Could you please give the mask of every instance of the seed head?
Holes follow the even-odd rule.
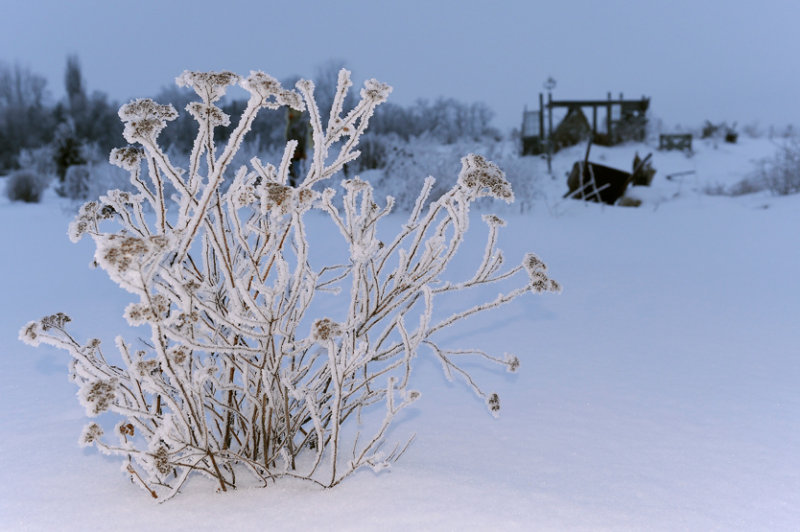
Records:
[[[500,402],[498,394],[492,392],[487,398],[486,402],[489,410],[493,417],[499,417],[500,406]]]
[[[509,203],[514,202],[514,195],[510,184],[505,178],[505,173],[495,164],[476,154],[470,154],[462,159],[462,168],[458,180],[459,184],[476,193],[478,197],[483,196],[488,196],[503,200]]]
[[[79,443],[82,447],[90,446],[91,445],[102,437],[103,431],[101,427],[96,423],[91,423],[85,427],[80,438]]]
[[[342,332],[341,325],[328,318],[324,318],[314,322],[311,335],[313,340],[320,343],[324,343],[336,337],[341,336]]]

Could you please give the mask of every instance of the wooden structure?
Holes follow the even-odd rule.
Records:
[[[659,139],[659,150],[675,150],[692,151],[692,134],[660,134]]]
[[[552,137],[554,152],[564,147],[572,146],[589,139],[593,136],[592,128],[580,107],[571,107],[564,118],[553,132]]]
[[[638,100],[625,100],[622,94],[615,100],[609,92],[606,100],[552,100],[552,94],[548,93],[547,102],[544,101],[544,94],[539,94],[539,111],[524,111],[521,135],[524,155],[535,155],[558,149],[567,145],[559,142],[555,135],[552,122],[554,108],[568,108],[566,119],[575,116],[576,111],[585,117],[582,109],[591,108],[590,138],[593,142],[601,145],[612,146],[628,140],[644,140],[646,136],[647,112],[651,99],[644,97]],[[605,111],[605,124],[598,124],[598,109]],[[547,116],[548,126],[545,130],[545,116]]]
[[[612,205],[623,196],[631,179],[631,174],[627,172],[596,163],[580,161],[576,161],[568,177],[567,183],[569,190],[564,196],[576,199],[582,199],[587,201],[600,202]]]
[[[541,111],[528,111],[526,108],[523,112],[523,116],[521,132],[522,148],[522,155],[537,155],[546,152],[546,141],[543,134],[544,130],[543,121],[543,116]]]
[[[632,173],[588,161],[591,147],[591,141],[587,147],[585,158],[575,162],[567,179],[568,190],[563,197],[614,205],[623,197],[629,185],[640,186],[650,186],[656,171],[652,167],[650,160],[653,154],[649,154],[643,159],[636,154],[634,159]]]

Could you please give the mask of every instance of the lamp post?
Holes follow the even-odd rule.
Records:
[[[548,173],[553,177],[551,162],[553,150],[553,146],[552,135],[553,131],[552,110],[552,90],[556,87],[557,83],[555,79],[551,76],[544,82],[543,86],[548,95],[548,102],[547,106],[548,110],[548,123],[547,146],[547,155]]]

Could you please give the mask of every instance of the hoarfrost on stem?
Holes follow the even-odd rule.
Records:
[[[362,467],[382,471],[401,456],[410,442],[387,447],[386,432],[398,413],[421,397],[421,392],[411,388],[413,359],[424,351],[439,360],[448,379],[459,378],[484,400],[491,414],[499,414],[499,395],[484,392],[462,365],[466,357],[478,357],[516,372],[521,362],[512,354],[500,356],[474,349],[450,349],[438,343],[439,332],[457,322],[512,301],[526,293],[559,290],[540,259],[531,253],[519,264],[503,271],[504,255],[495,245],[504,221],[493,215],[483,216],[489,230],[484,256],[468,280],[444,283],[443,274],[465,238],[471,203],[484,196],[513,202],[514,194],[501,169],[477,154],[466,155],[456,185],[434,202],[427,201],[434,179],[428,178],[406,223],[389,243],[377,240],[377,225],[393,208],[393,198],[380,207],[368,182],[356,178],[343,181],[341,209],[335,205],[332,187],[319,194],[312,186],[335,175],[359,155],[358,144],[377,106],[388,98],[392,87],[372,79],[366,82],[354,109],[342,108],[351,83],[349,71],[341,70],[332,108],[319,110],[312,81],[300,80],[293,91],[259,70],[244,78],[230,72],[184,72],[176,82],[194,89],[200,99],[185,108],[199,125],[186,168],[177,167],[156,140],[177,111],[148,99],[133,100],[119,110],[130,146],[111,151],[110,161],[128,171],[136,193],[113,191],[83,206],[67,232],[74,242],[88,234],[96,244],[95,261],[114,281],[137,297],[124,311],[127,322],[150,330],[146,350],[135,350],[121,336],[115,341],[120,361],[108,362],[97,339],[81,344],[66,331],[70,319],[61,312],[23,326],[19,338],[35,346],[43,342],[68,350],[74,359],[70,372],[89,417],[109,411],[121,418],[114,431],[105,434],[98,423],[88,424],[79,441],[124,458],[123,471],[153,497],[163,501],[177,494],[189,476],[197,472],[214,480],[220,492],[235,488],[244,471],[265,485],[285,476],[305,479],[325,487],[334,486]],[[313,151],[307,173],[297,187],[288,186],[289,159],[297,145],[290,141],[278,167],[252,158],[250,167],[228,168],[258,112],[284,106],[308,111],[313,132]],[[325,212],[351,253],[347,264],[312,264],[304,217],[312,207]],[[434,314],[435,301],[444,294],[514,278],[521,280],[515,289],[441,319]],[[236,83],[251,95],[225,146],[216,147],[213,129],[231,122],[215,103]],[[314,299],[324,293],[340,293],[349,298],[339,316],[304,320]],[[357,422],[368,408],[382,404],[386,414],[371,430]],[[166,200],[165,186],[174,186],[176,203]],[[220,187],[225,179],[232,181],[225,192]]]

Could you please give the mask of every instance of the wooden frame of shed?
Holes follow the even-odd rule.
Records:
[[[540,154],[559,147],[558,139],[554,138],[553,108],[566,108],[570,110],[591,107],[591,139],[594,144],[611,146],[627,140],[644,140],[646,133],[646,113],[649,108],[650,99],[645,97],[638,100],[625,100],[622,93],[616,101],[609,92],[606,100],[552,100],[552,94],[548,93],[546,105],[543,93],[539,93],[539,111],[524,110],[521,133],[523,155],[533,155]],[[606,110],[605,131],[600,131],[598,127],[598,108]],[[547,129],[545,130],[545,114],[547,118]],[[620,108],[616,113],[616,107]]]

